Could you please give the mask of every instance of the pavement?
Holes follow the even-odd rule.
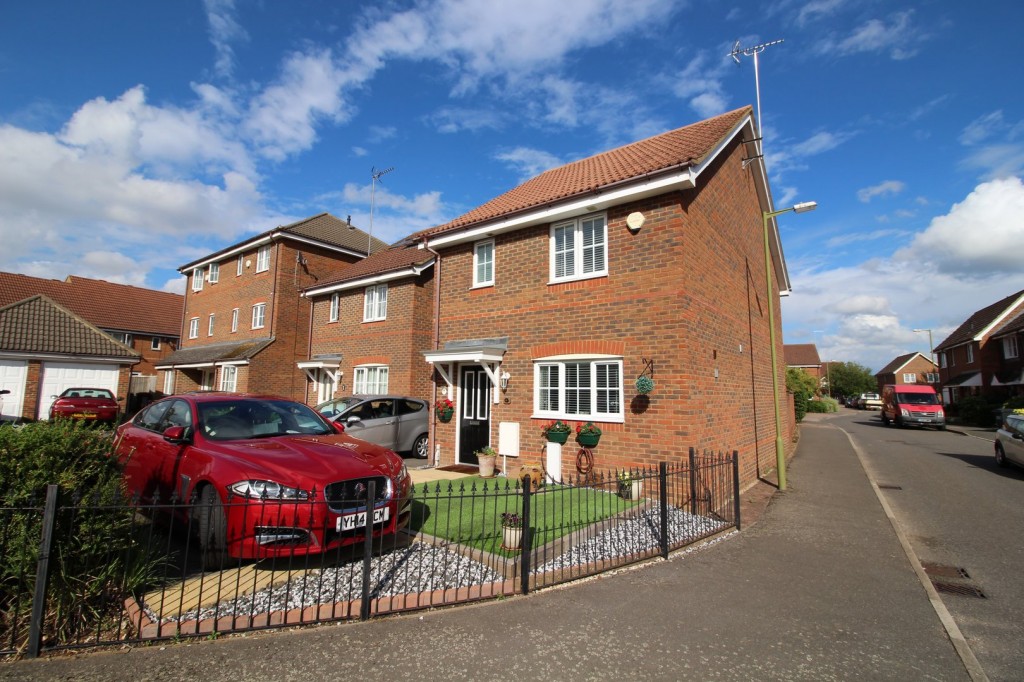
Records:
[[[804,421],[797,452],[788,469],[788,491],[778,492],[766,481],[748,491],[743,500],[743,530],[695,550],[676,552],[672,557],[525,596],[372,620],[225,637],[212,641],[188,641],[48,657],[0,665],[0,680],[185,680],[226,679],[309,680],[354,670],[365,678],[581,680],[603,679],[798,680],[968,680],[972,660],[952,622],[943,615],[899,529],[863,468],[854,442],[820,414]],[[973,679],[986,679],[975,666]]]

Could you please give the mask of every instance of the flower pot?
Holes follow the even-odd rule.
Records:
[[[503,527],[503,538],[502,549],[509,550],[520,550],[523,532],[522,527]]]
[[[593,447],[598,445],[600,438],[600,434],[586,433],[581,433],[577,435],[577,440],[581,446],[588,447]]]
[[[479,475],[484,478],[494,477],[496,456],[478,455]]]
[[[569,436],[569,432],[549,432],[545,435],[548,441],[560,444],[565,444],[567,441]]]
[[[440,422],[446,423],[450,422],[453,417],[454,413],[454,408],[439,408],[435,411]]]

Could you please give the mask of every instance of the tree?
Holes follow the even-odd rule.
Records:
[[[829,377],[831,384],[831,395],[836,396],[858,395],[862,393],[873,393],[878,391],[878,382],[869,368],[854,362],[830,362],[829,367]]]
[[[817,380],[803,369],[791,367],[787,368],[786,379],[786,390],[796,395],[802,394],[806,398],[817,394],[819,389]]]

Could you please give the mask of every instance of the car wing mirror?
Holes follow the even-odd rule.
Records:
[[[191,435],[189,429],[183,426],[171,426],[164,430],[163,435],[164,440],[174,444],[183,444],[191,442]]]
[[[348,416],[346,421],[350,424],[360,422],[361,420],[359,416],[355,415],[350,415],[352,416]]]
[[[337,421],[331,421],[329,422],[335,431],[340,434],[345,432],[345,424]]]

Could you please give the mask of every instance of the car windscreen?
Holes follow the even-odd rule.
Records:
[[[901,392],[896,392],[896,400],[898,404],[913,405],[933,405],[938,404],[937,395],[933,393]]]
[[[202,402],[198,403],[199,427],[206,438],[214,440],[237,440],[288,435],[326,435],[336,433],[316,412],[304,404],[288,401],[257,399],[240,399],[234,400]]]
[[[60,395],[61,399],[70,397],[77,398],[96,398],[112,400],[114,399],[113,393],[106,389],[76,388],[66,390]]]

